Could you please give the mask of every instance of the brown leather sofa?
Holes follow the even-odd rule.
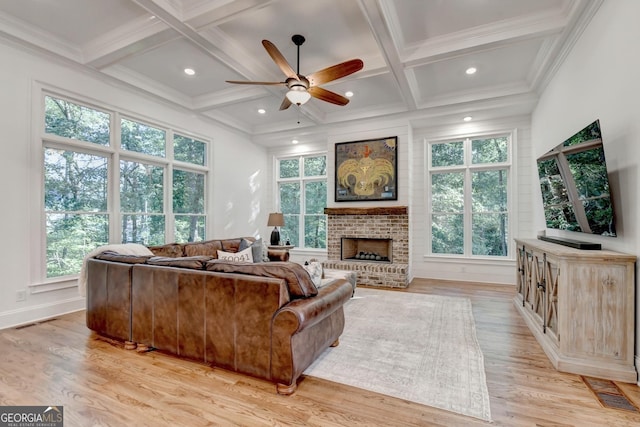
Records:
[[[344,327],[343,305],[352,295],[352,285],[343,278],[333,280],[318,289],[302,266],[288,261],[239,263],[216,259],[215,247],[230,252],[238,251],[241,239],[228,239],[194,243],[165,245],[151,249],[156,256],[131,256],[106,252],[87,260],[87,326],[99,334],[124,341],[126,348],[153,349],[275,382],[277,393],[290,394],[296,390],[298,377],[327,347],[336,345]],[[272,253],[273,259],[282,259],[283,254]]]

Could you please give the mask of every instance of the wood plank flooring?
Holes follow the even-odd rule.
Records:
[[[509,286],[448,282],[416,279],[407,290],[394,291],[470,297],[472,302],[478,337],[484,354],[493,423],[486,422],[312,377],[302,378],[295,394],[287,397],[276,395],[274,384],[154,352],[140,354],[122,349],[122,345],[99,337],[85,327],[83,311],[31,326],[0,331],[0,405],[64,405],[65,426],[210,426],[479,426],[640,426],[640,413],[603,408],[578,376],[556,372],[513,306],[514,288]],[[640,389],[636,384],[617,384],[636,405],[640,404]]]

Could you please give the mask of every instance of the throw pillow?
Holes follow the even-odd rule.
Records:
[[[239,247],[239,251],[245,250],[247,248],[251,248],[252,252],[253,262],[265,262],[269,261],[268,256],[265,261],[263,250],[264,251],[262,238],[259,238],[253,242],[247,239],[242,239]]]
[[[259,239],[261,243],[262,250],[262,254],[261,254],[263,263],[264,262],[270,262],[269,254],[269,250],[267,245],[265,241],[261,239]]]
[[[322,264],[316,260],[311,262],[307,263],[303,266],[310,276],[312,280],[316,287],[320,287],[322,283],[323,271]]]
[[[237,262],[245,262],[252,263],[253,259],[252,248],[247,248],[243,250],[235,253],[231,252],[227,252],[219,250],[217,252],[218,259]]]

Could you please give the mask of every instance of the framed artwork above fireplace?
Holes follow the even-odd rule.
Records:
[[[385,138],[339,143],[335,143],[335,202],[356,201],[366,201],[397,200],[397,137],[387,137]]]

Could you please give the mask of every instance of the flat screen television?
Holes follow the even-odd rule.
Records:
[[[596,120],[536,160],[540,183],[545,219],[547,228],[616,237],[614,209],[612,201],[599,120]]]

